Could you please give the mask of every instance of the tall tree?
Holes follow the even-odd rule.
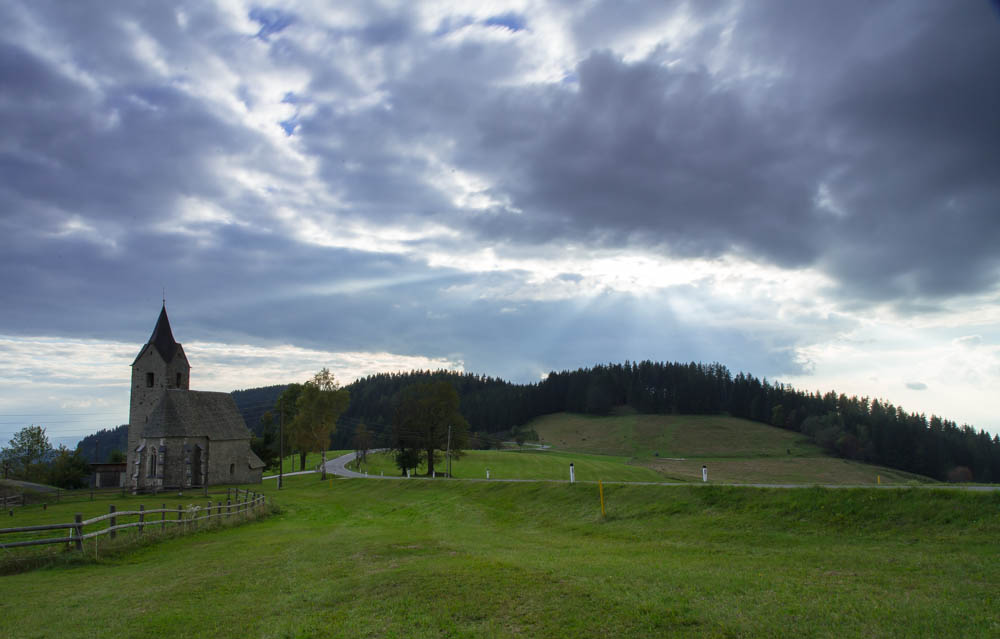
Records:
[[[338,418],[347,408],[350,402],[350,395],[348,391],[339,387],[328,368],[324,368],[304,384],[297,402],[297,413],[293,425],[296,440],[303,451],[310,452],[319,452],[321,456],[322,479],[326,479],[326,452],[330,445],[332,435],[335,431]]]
[[[72,489],[85,487],[87,483],[86,479],[90,472],[89,464],[79,449],[69,450],[66,446],[60,445],[52,462],[48,469],[47,478],[48,484],[68,489]]]
[[[259,437],[254,434],[251,438],[251,449],[261,460],[267,468],[275,466],[279,455],[278,428],[272,412],[268,411],[263,414],[260,419],[261,434]]]
[[[363,421],[356,427],[353,439],[354,446],[356,453],[356,458],[362,462],[366,462],[368,451],[372,448],[373,436]]]
[[[399,453],[415,449],[420,451],[425,455],[428,476],[433,476],[435,472],[435,462],[439,460],[438,452],[450,448],[453,457],[459,456],[467,442],[468,423],[459,411],[459,397],[454,387],[445,380],[418,384],[405,388],[401,394],[394,420],[394,446]]]
[[[284,391],[280,394],[275,404],[275,409],[278,415],[277,419],[281,432],[279,436],[284,440],[281,444],[287,454],[291,454],[295,448],[297,443],[293,429],[294,420],[297,414],[297,404],[303,388],[303,384],[293,383],[286,386]],[[300,470],[305,470],[306,456],[305,450],[299,447],[300,461]]]
[[[43,479],[41,475],[45,469],[40,465],[52,451],[52,447],[46,435],[44,427],[33,425],[23,428],[12,436],[7,446],[0,450],[0,456],[5,462],[14,476],[23,479]]]

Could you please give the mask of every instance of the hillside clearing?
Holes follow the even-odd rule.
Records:
[[[715,415],[645,415],[630,413],[602,417],[557,412],[537,419],[528,424],[539,434],[540,440],[558,450],[614,455],[655,471],[666,481],[701,481],[701,465],[708,465],[710,481],[729,483],[775,483],[871,485],[933,481],[928,478],[880,466],[832,457],[797,433],[742,419]]]

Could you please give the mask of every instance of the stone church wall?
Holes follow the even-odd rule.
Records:
[[[262,474],[260,469],[255,470],[249,469],[248,462],[250,448],[248,440],[212,440],[211,445],[211,452],[209,460],[209,482],[213,484],[231,484],[260,483]]]

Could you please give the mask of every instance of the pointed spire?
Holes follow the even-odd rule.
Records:
[[[173,336],[166,311],[164,301],[158,320],[148,343],[154,346],[166,362],[170,362],[173,358],[177,350],[178,345]]]

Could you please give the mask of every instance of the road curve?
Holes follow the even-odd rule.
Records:
[[[369,475],[350,470],[346,468],[347,464],[355,460],[357,456],[357,452],[352,452],[333,459],[326,462],[325,466],[326,472],[342,477],[357,478],[396,479],[406,479],[405,477],[393,475],[389,476],[376,475]],[[375,449],[368,452],[373,453],[383,452],[388,449]]]

